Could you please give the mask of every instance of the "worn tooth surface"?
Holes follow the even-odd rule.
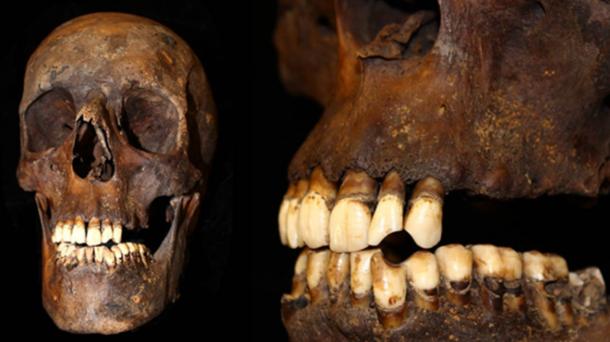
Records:
[[[328,266],[327,277],[329,290],[331,301],[336,301],[337,298],[342,286],[347,279],[350,271],[350,257],[348,253],[337,253],[331,252]]]
[[[98,219],[94,217],[90,221],[87,228],[87,235],[86,242],[88,246],[95,246],[100,244],[101,242],[101,238],[100,223],[99,219]]]
[[[122,237],[122,226],[120,222],[114,222],[113,227],[112,235],[112,239],[115,244],[117,244],[121,243]]]
[[[321,168],[317,166],[312,172],[309,184],[309,188],[300,205],[298,220],[299,233],[306,245],[310,248],[318,248],[328,245],[329,235],[328,227],[331,207],[334,202],[336,194],[336,185],[326,179]]]
[[[404,185],[399,176],[394,170],[387,175],[382,184],[377,199],[377,204],[368,232],[368,244],[374,246],[378,245],[386,236],[394,232],[399,231],[403,228],[403,215],[405,194],[404,191]]]
[[[531,251],[523,253],[524,272],[529,279],[539,281],[554,281],[563,278],[568,277],[569,272],[565,259],[557,255],[551,254],[544,254],[537,251]]]
[[[600,270],[596,267],[590,267],[585,269],[569,273],[569,282],[572,295],[571,304],[577,314],[581,316],[581,320],[584,320],[588,316],[603,309],[607,304],[605,283]]]
[[[278,224],[280,240],[283,245],[288,245],[287,234],[287,216],[288,210],[290,206],[291,201],[295,196],[296,188],[296,184],[290,184],[287,191],[282,200],[279,211],[278,218]]]
[[[421,308],[435,311],[438,307],[438,288],[440,281],[440,275],[436,259],[433,253],[425,251],[417,251],[404,262],[407,272],[408,279],[416,294],[416,304]]]
[[[121,263],[122,259],[122,254],[120,248],[116,245],[115,245],[111,247],[111,251],[112,251],[115,257],[116,263]]]
[[[442,233],[442,209],[444,192],[441,183],[437,180],[431,177],[427,177],[417,183],[413,192],[405,218],[404,223],[404,228],[411,236],[419,247],[424,248],[430,248],[434,246],[440,241]]]
[[[481,244],[470,247],[473,253],[476,276],[481,288],[480,293],[481,299],[484,305],[489,309],[493,311],[502,311],[503,307],[503,298],[504,288],[502,282],[502,278],[504,267],[502,256],[499,248],[493,245],[487,244]]]
[[[69,242],[69,243],[73,242],[72,239],[72,233],[73,221],[71,220],[68,220],[64,221],[62,232],[62,240],[65,242]]]
[[[77,216],[74,221],[74,224],[72,234],[73,241],[74,243],[83,244],[86,242],[86,233],[85,226],[83,220],[80,216]]]
[[[470,288],[472,276],[472,266],[473,262],[472,251],[459,244],[450,244],[438,248],[435,253],[440,271],[443,278],[444,284],[447,289],[448,299],[455,304],[465,305],[469,299],[468,293]]]
[[[115,263],[115,260],[114,253],[109,249],[105,246],[102,246],[102,253],[104,261],[109,267],[114,267]]]
[[[375,198],[376,182],[364,172],[348,171],[339,190],[338,196],[338,200],[331,213],[329,223],[330,245],[330,249],[336,252],[352,252],[362,250],[368,246],[368,234],[371,218],[371,213],[369,205]]]
[[[303,246],[303,240],[299,233],[298,219],[299,215],[301,201],[308,189],[310,183],[306,180],[299,180],[296,185],[295,193],[295,197],[289,200],[286,216],[286,239],[290,248],[298,248]]]
[[[138,249],[135,243],[131,242],[127,242],[126,245],[128,249],[130,258],[134,261],[137,261],[139,258],[136,257],[136,253],[138,253]]]
[[[52,234],[52,242],[54,243],[58,243],[62,241],[63,239],[63,221],[58,221],[56,224]]]
[[[88,263],[92,263],[94,260],[94,247],[85,247],[85,256]]]
[[[406,314],[405,304],[407,292],[407,277],[404,265],[390,265],[384,259],[381,250],[372,256],[371,264],[373,295],[380,319],[385,328],[393,328],[401,325],[404,321]]]
[[[97,246],[95,247],[94,248],[94,254],[95,262],[97,263],[101,263],[104,259],[104,249],[106,249],[106,247],[104,246]]]
[[[106,243],[112,239],[113,233],[112,225],[110,220],[105,218],[102,222],[101,227],[101,244]]]
[[[308,261],[309,251],[308,249],[304,249],[299,255],[295,263],[293,276],[292,281],[292,289],[291,293],[286,298],[293,300],[305,295],[307,286],[306,274]]]
[[[354,304],[361,304],[368,307],[370,296],[372,289],[371,259],[374,254],[381,250],[377,249],[370,250],[366,250],[352,253],[350,253],[350,287]]]
[[[126,243],[119,243],[118,246],[123,256],[123,260],[124,259],[128,256],[129,252],[129,249]]]
[[[330,251],[326,249],[324,250],[314,251],[310,251],[308,257],[306,275],[307,284],[312,301],[314,302],[320,299],[324,294],[326,284],[323,281],[325,278],[328,267],[328,264],[330,256]]]
[[[79,264],[82,264],[86,262],[85,249],[85,247],[77,247],[76,252],[76,257],[78,261]]]

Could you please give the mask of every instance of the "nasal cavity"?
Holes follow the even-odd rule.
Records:
[[[106,182],[112,177],[114,170],[112,155],[106,141],[106,135],[104,131],[90,123],[80,119],[77,123],[77,132],[73,150],[73,160],[72,164],[75,174],[81,178]],[[99,135],[103,136],[101,141]]]

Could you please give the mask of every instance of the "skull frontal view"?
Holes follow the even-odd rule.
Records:
[[[42,290],[44,307],[58,327],[71,332],[112,334],[136,328],[157,316],[167,304],[178,298],[178,285],[184,262],[190,232],[194,229],[216,141],[216,121],[214,105],[202,66],[187,44],[173,32],[156,22],[137,16],[118,13],[97,13],[76,18],[55,29],[38,47],[28,62],[19,112],[20,118],[21,156],[17,172],[19,183],[25,191],[34,191],[42,228]]]
[[[281,0],[275,37],[280,75],[288,91],[313,98],[324,106],[323,115],[293,158],[288,171],[290,185],[280,207],[278,221],[281,242],[291,248],[304,248],[296,262],[291,293],[282,298],[282,318],[292,340],[602,340],[610,337],[610,328],[603,276],[595,267],[572,272],[561,255],[535,251],[523,252],[507,247],[484,244],[452,244],[438,247],[443,231],[443,204],[446,194],[457,192],[503,200],[565,194],[594,197],[608,192],[610,173],[610,2],[597,0],[559,1],[552,0],[486,1],[471,0],[405,1],[357,0],[349,1]],[[421,249],[405,258],[391,254],[397,248],[385,248],[405,235]]]

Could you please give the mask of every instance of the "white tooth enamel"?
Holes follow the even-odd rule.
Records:
[[[83,247],[77,247],[76,254],[76,255],[78,262],[82,264],[83,263],[86,261],[85,252],[85,248]]]
[[[307,262],[309,254],[309,250],[304,250],[304,251],[300,253],[295,263],[294,272],[295,275],[299,275],[304,274],[305,271],[306,273],[307,266]]]
[[[309,289],[315,289],[319,285],[321,280],[325,277],[328,265],[330,255],[330,251],[326,250],[322,250],[320,251],[311,251],[308,256],[307,263],[306,277],[307,283]]]
[[[379,200],[372,219],[368,234],[368,241],[369,245],[376,246],[388,235],[402,229],[402,224],[404,200],[393,194],[387,194],[380,198]]]
[[[119,222],[115,222],[113,225],[112,239],[115,244],[117,244],[121,243],[122,235],[122,227],[120,223]]]
[[[109,250],[106,246],[102,246],[101,249],[102,247],[103,258],[105,262],[109,267],[113,267],[115,264],[115,260],[114,253]]]
[[[298,220],[299,213],[300,209],[301,200],[307,190],[308,186],[308,181],[304,180],[301,180],[297,183],[295,193],[295,197],[289,200],[287,212],[286,217],[286,236],[289,248],[298,248],[303,246],[303,242],[302,238],[299,233]]]
[[[371,267],[370,265],[372,256],[380,249],[373,249],[371,250],[366,250],[358,252],[350,253],[350,287],[354,297],[361,298],[367,295],[372,290],[372,280]]]
[[[500,277],[504,268],[501,254],[498,247],[488,244],[483,244],[479,245],[475,245],[471,247],[473,254],[475,267],[478,274],[485,277]]]
[[[122,260],[122,254],[120,248],[116,245],[115,245],[111,247],[111,251],[112,251],[115,257],[117,264],[121,262]]]
[[[346,280],[349,273],[350,267],[350,258],[348,253],[331,253],[328,267],[327,276],[329,288],[330,290],[335,292],[338,291],[343,282]]]
[[[403,265],[388,265],[385,261],[381,252],[378,252],[373,255],[371,262],[371,266],[373,282],[372,282],[374,298],[377,307],[387,311],[392,311],[401,308],[405,302],[407,291],[407,278],[406,271]]]
[[[286,226],[287,226],[287,214],[289,206],[289,199],[285,198],[282,201],[279,212],[278,217],[278,222],[279,232],[280,238],[282,245],[287,245]]]
[[[101,243],[106,243],[112,239],[113,233],[112,227],[111,223],[109,219],[104,219],[102,223],[101,234]]]
[[[52,238],[52,242],[54,243],[58,243],[62,241],[63,237],[63,221],[58,221],[53,231]]]
[[[426,248],[431,248],[440,241],[442,233],[442,198],[443,194],[442,185],[432,177],[428,177],[418,182],[413,193],[408,211],[405,217],[404,224],[404,228],[411,236],[419,247]]]
[[[100,221],[96,218],[92,218],[89,223],[88,227],[87,228],[87,237],[86,242],[88,246],[95,246],[100,244],[101,242]]]
[[[310,177],[309,188],[300,205],[298,221],[299,229],[299,233],[302,238],[304,243],[310,248],[318,248],[328,245],[329,235],[328,226],[330,214],[329,206],[334,201],[336,194],[336,186],[326,179],[321,168],[317,166],[312,172]]]
[[[413,287],[418,290],[430,290],[438,287],[440,280],[440,276],[436,259],[431,252],[423,251],[418,251],[408,258],[405,264],[409,280]]]
[[[543,254],[537,251],[531,251],[523,253],[523,263],[525,275],[530,279],[538,281],[552,281],[567,277],[569,273],[566,261],[560,256],[552,254]]]
[[[98,246],[94,247],[95,262],[97,263],[101,263],[104,259],[104,249],[106,249],[106,247],[104,246]]]
[[[458,244],[449,244],[451,245],[442,246],[437,249],[435,253],[441,273],[446,280],[452,282],[468,281],[471,279],[473,258],[471,251],[463,246]]]
[[[120,243],[118,246],[124,258],[129,254],[129,250],[128,246],[124,243]]]
[[[73,227],[72,236],[74,243],[83,244],[86,242],[86,234],[84,222],[83,222],[82,218],[78,217],[77,217],[74,222],[75,222]]]
[[[92,263],[94,259],[94,248],[92,247],[85,247],[85,253],[86,259],[88,263]]]
[[[343,198],[337,202],[332,211],[329,222],[330,240],[330,249],[336,252],[352,252],[362,250],[368,246],[368,230],[371,219],[371,215],[369,207],[357,199],[351,198]]]
[[[71,220],[68,220],[64,222],[62,232],[62,240],[65,242],[72,242],[72,226],[73,224]]]

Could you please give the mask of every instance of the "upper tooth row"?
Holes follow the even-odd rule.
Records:
[[[118,222],[111,223],[110,219],[105,219],[101,222],[97,217],[92,218],[87,226],[82,217],[78,216],[74,220],[58,221],[52,233],[52,240],[54,243],[67,242],[67,243],[86,244],[89,246],[94,246],[105,243],[111,240],[117,244],[121,242],[122,232],[122,225]]]
[[[405,208],[405,198],[404,185],[397,172],[389,172],[377,193],[377,183],[365,173],[351,171],[347,172],[337,194],[336,186],[325,178],[322,170],[318,167],[314,169],[309,180],[302,180],[290,186],[281,205],[278,218],[280,238],[283,244],[295,248],[305,245],[311,248],[327,246],[334,252],[352,252],[361,250],[369,246],[377,246],[388,234],[405,229],[421,248],[431,248],[440,241],[442,229],[442,213],[443,191],[442,185],[436,179],[429,177],[418,182],[413,192],[407,212],[403,215]],[[371,208],[376,200],[376,205],[373,215]]]

